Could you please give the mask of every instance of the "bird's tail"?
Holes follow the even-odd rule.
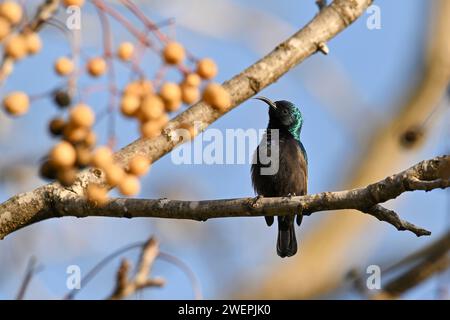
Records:
[[[294,216],[278,216],[278,226],[279,232],[278,230],[277,247],[277,253],[280,257],[284,258],[285,257],[289,257],[295,255],[297,251],[297,243],[295,234],[294,221]]]

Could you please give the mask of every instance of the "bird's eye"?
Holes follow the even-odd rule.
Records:
[[[287,114],[288,113],[286,109],[283,109],[282,113],[285,114]]]

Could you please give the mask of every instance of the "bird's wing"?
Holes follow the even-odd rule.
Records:
[[[306,162],[307,165],[308,163],[308,159],[306,150],[304,146],[301,141],[298,141],[300,148],[302,152],[304,158]]]

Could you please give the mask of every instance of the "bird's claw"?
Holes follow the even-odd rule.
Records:
[[[303,212],[302,208],[299,208],[299,211],[296,218],[296,222],[298,226],[300,226],[302,222],[303,218]]]
[[[251,207],[253,208],[257,208],[258,207],[258,203],[263,197],[262,195],[258,195],[254,198],[253,199],[251,203]]]
[[[300,214],[297,214],[296,221],[297,225],[300,226],[302,222],[303,218],[303,214],[302,213],[298,213]]]

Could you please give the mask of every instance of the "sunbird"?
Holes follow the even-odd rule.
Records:
[[[300,139],[300,135],[303,123],[303,118],[301,112],[293,103],[283,100],[273,102],[265,97],[255,97],[269,105],[269,120],[265,136],[261,141],[255,152],[251,169],[251,177],[254,190],[258,195],[266,197],[294,196],[305,195],[307,191],[308,163],[306,151]],[[277,216],[278,223],[277,254],[281,257],[289,257],[295,255],[297,251],[297,244],[294,225],[295,215]],[[274,221],[274,216],[265,216],[266,224],[270,227]],[[299,226],[303,217],[302,212],[298,212],[296,221]],[[268,170],[273,167],[278,170]]]

